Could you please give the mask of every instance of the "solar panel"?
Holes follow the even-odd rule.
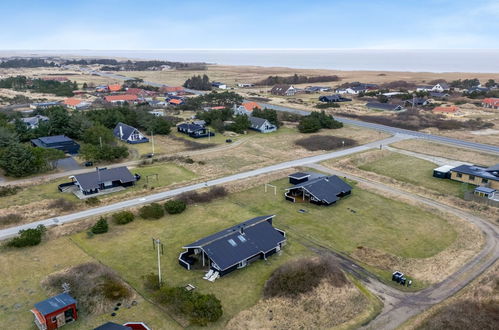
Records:
[[[244,236],[240,235],[238,235],[239,240],[242,242],[246,242],[246,238]]]
[[[237,245],[237,243],[232,239],[230,239],[228,240],[229,244],[230,244],[234,247],[238,246]]]

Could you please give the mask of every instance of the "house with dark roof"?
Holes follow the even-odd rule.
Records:
[[[113,134],[122,141],[132,144],[145,143],[149,142],[149,139],[142,134],[139,130],[129,125],[119,122],[115,127],[113,131]]]
[[[73,154],[77,154],[80,148],[80,145],[70,138],[64,135],[59,135],[53,136],[42,137],[35,139],[31,140],[32,145],[36,147],[47,148],[60,150],[66,153]]]
[[[291,85],[283,84],[278,84],[274,86],[273,86],[270,92],[270,93],[274,95],[287,96],[292,96],[296,94],[297,91],[298,90]]]
[[[249,116],[250,125],[250,129],[252,129],[258,131],[262,133],[268,133],[273,132],[277,130],[277,126],[272,124],[266,119],[251,116],[250,118]]]
[[[450,90],[450,86],[446,83],[444,82],[440,82],[442,83],[438,83],[431,88],[431,91],[436,92],[441,92],[448,91]]]
[[[442,92],[433,92],[433,91],[429,93],[429,97],[439,99],[445,99],[449,97],[450,95],[448,93]]]
[[[73,322],[78,319],[77,301],[67,293],[62,293],[35,304],[33,309],[31,311],[35,317],[34,322],[38,329],[43,330],[51,330],[60,328],[65,325]]]
[[[499,164],[490,167],[486,167],[474,165],[461,165],[454,168],[450,170],[451,174],[450,179],[464,183],[468,183],[473,185],[486,187],[495,189],[499,190]]]
[[[182,123],[177,125],[177,131],[181,133],[185,134],[193,138],[201,138],[215,136],[215,133],[210,131],[208,128],[203,125],[192,123]]]
[[[431,103],[428,99],[420,97],[414,97],[413,99],[409,99],[404,101],[405,106],[413,107],[420,106],[425,106]]]
[[[400,111],[404,110],[404,107],[402,105],[396,104],[385,103],[373,102],[368,102],[366,105],[366,107],[372,110],[391,111]]]
[[[87,195],[95,194],[111,188],[120,187],[129,187],[134,185],[137,180],[136,176],[132,175],[126,166],[120,166],[122,167],[110,168],[98,168],[94,171],[75,175],[70,177],[72,184],[76,186],[81,193],[86,196]],[[59,188],[62,192],[61,186],[64,186],[68,184],[62,184]]]
[[[26,127],[30,129],[34,129],[38,127],[40,122],[48,122],[49,120],[49,118],[45,116],[41,115],[36,115],[32,117],[27,117],[19,119],[26,125]]]
[[[289,175],[289,182],[295,185],[285,190],[285,199],[292,202],[308,202],[319,205],[331,205],[338,201],[340,198],[351,194],[352,187],[335,175],[329,176],[321,175],[317,173],[310,173],[298,172],[293,174]]]
[[[285,232],[274,227],[272,222],[275,215],[267,215],[254,218],[233,226],[184,246],[185,251],[179,254],[178,261],[181,266],[189,270],[196,269],[210,269],[207,275],[213,276],[213,281],[218,276],[223,276],[237,269],[243,268],[260,259],[266,259],[272,255],[280,251],[285,244],[286,240]]]
[[[60,102],[58,101],[54,101],[52,102],[45,102],[31,103],[30,106],[31,109],[46,109],[60,105]]]
[[[325,96],[321,96],[319,97],[319,101],[328,103],[331,102],[345,102],[352,101],[352,99],[343,97],[342,96],[338,94],[334,94],[334,95]]]

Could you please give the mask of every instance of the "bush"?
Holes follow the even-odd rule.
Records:
[[[90,197],[86,199],[85,202],[88,205],[94,206],[100,204],[100,200],[96,197]]]
[[[298,125],[298,128],[299,132],[304,133],[313,133],[318,131],[321,129],[321,125],[319,120],[315,118],[309,116],[305,116],[303,117],[302,117]]]
[[[23,218],[22,216],[16,213],[11,213],[3,216],[0,216],[0,225],[5,225],[12,224],[20,222]]]
[[[148,274],[143,276],[142,277],[144,281],[144,288],[147,290],[152,291],[156,291],[160,289],[158,275],[153,273]]]
[[[123,212],[119,212],[112,215],[112,218],[114,223],[119,225],[123,225],[133,221],[134,219],[134,215],[132,212],[128,211],[121,211]]]
[[[320,103],[315,105],[315,107],[319,109],[334,108],[340,108],[340,105],[338,103],[332,102],[329,102],[325,103]]]
[[[295,297],[302,293],[309,292],[320,284],[322,280],[327,279],[334,287],[341,287],[348,283],[347,279],[334,260],[330,258],[322,258],[312,259],[302,259],[283,265],[274,272],[266,283],[264,289],[264,297],[269,298],[279,296]]]
[[[114,301],[128,298],[132,295],[130,291],[119,279],[111,277],[106,276],[104,281],[101,286],[103,296],[109,300]]]
[[[170,214],[178,214],[183,212],[186,208],[186,204],[184,201],[178,200],[168,200],[164,205],[164,207],[167,213]]]
[[[0,189],[0,197],[3,197],[17,194],[18,191],[22,189],[21,188],[17,186],[1,186]]]
[[[109,227],[108,226],[107,219],[102,217],[92,226],[90,231],[94,234],[100,234],[108,232]]]
[[[186,204],[204,203],[209,202],[215,199],[220,198],[227,196],[228,192],[225,188],[220,186],[215,186],[217,187],[213,187],[208,191],[201,193],[194,191],[184,193],[179,196],[178,200],[182,201]]]
[[[144,206],[139,210],[139,215],[144,219],[158,219],[164,216],[164,209],[161,205],[156,203],[152,203],[152,204]]]
[[[294,142],[295,144],[300,146],[310,151],[325,150],[332,150],[344,147],[348,147],[353,146],[357,144],[355,140],[347,138],[343,138],[331,136],[314,135],[309,137],[300,139]]]
[[[8,242],[6,246],[21,248],[19,247],[33,246],[37,245],[42,241],[42,237],[46,230],[45,226],[40,225],[33,229],[19,230],[19,236],[15,237]]]
[[[210,322],[216,322],[223,314],[222,306],[220,300],[216,298],[213,294],[204,294],[194,291],[187,291],[182,287],[168,287],[164,286],[155,295],[156,300],[160,303],[168,306],[172,308],[176,311],[190,317],[190,322],[196,325],[205,326]]]
[[[66,199],[62,198],[58,198],[58,199],[52,201],[48,206],[50,208],[54,208],[59,209],[64,211],[68,211],[73,209],[75,207],[75,203]]]

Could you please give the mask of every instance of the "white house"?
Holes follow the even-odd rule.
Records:
[[[30,129],[34,129],[38,127],[40,122],[45,122],[49,121],[49,118],[45,116],[40,115],[36,115],[32,117],[21,118],[21,121]]]
[[[434,86],[432,87],[431,91],[436,92],[440,92],[448,91],[450,88],[448,84],[443,82],[442,83],[438,83]]]

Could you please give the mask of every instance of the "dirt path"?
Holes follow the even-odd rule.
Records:
[[[378,278],[347,258],[331,251],[317,251],[319,252],[333,254],[340,262],[344,269],[358,278],[384,302],[383,311],[373,320],[363,328],[368,329],[395,329],[410,318],[422,312],[432,306],[443,301],[456,293],[477,277],[496,262],[499,258],[499,229],[488,221],[444,204],[389,186],[350,174],[328,168],[318,164],[312,164],[308,166],[327,173],[349,178],[362,183],[379,191],[389,193],[396,193],[402,196],[446,212],[451,213],[477,226],[485,234],[485,243],[481,251],[450,276],[444,280],[425,289],[415,293],[402,292],[379,281]]]

